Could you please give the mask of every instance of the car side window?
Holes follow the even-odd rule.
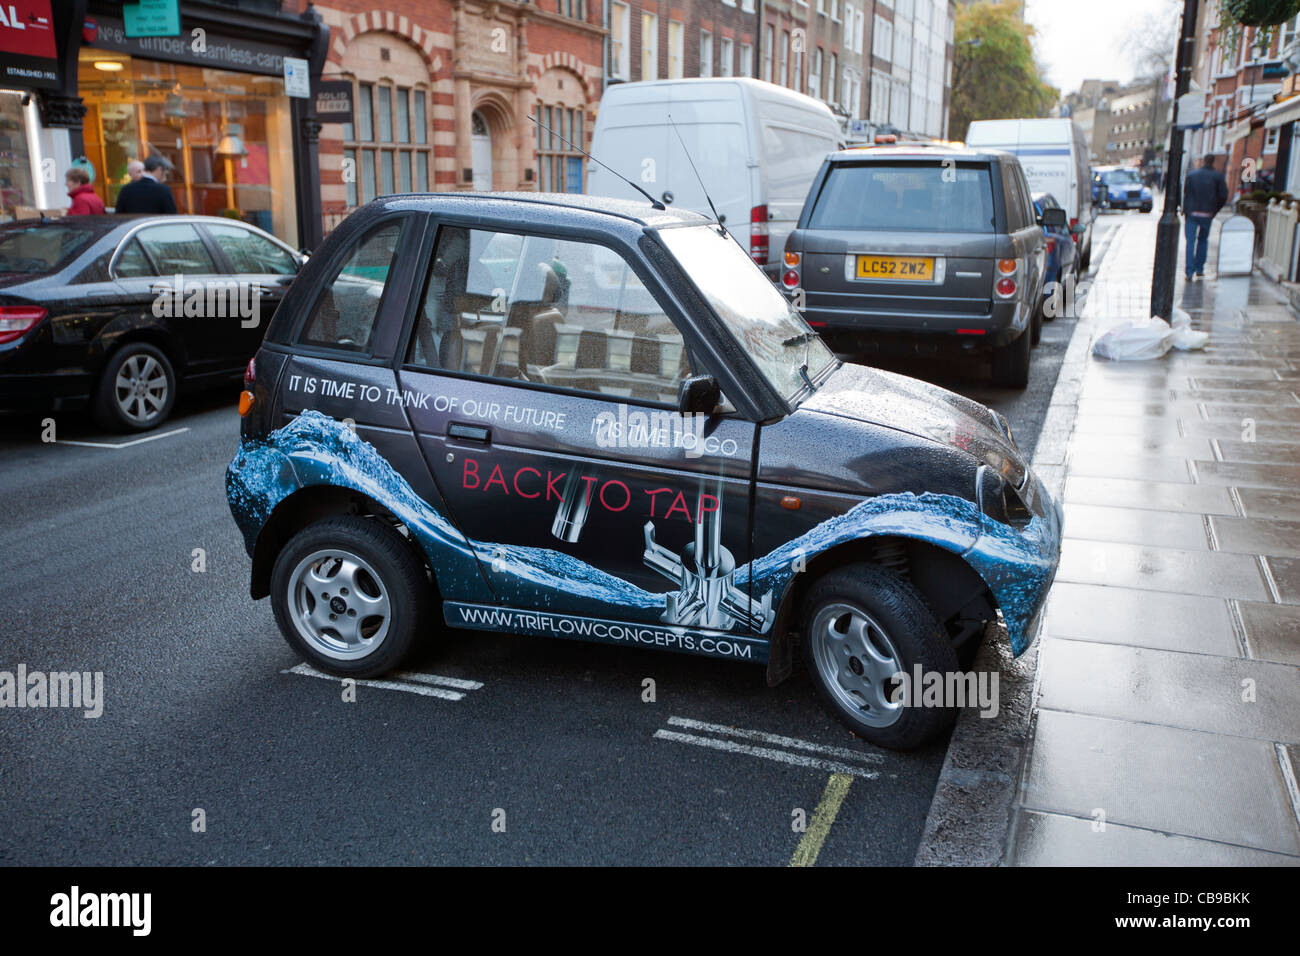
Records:
[[[301,344],[338,348],[359,352],[368,351],[378,311],[402,233],[403,220],[378,224],[364,235],[352,250],[320,296],[299,340]]]
[[[164,276],[179,274],[213,274],[217,272],[214,262],[195,227],[187,222],[145,227],[137,235],[138,240],[157,265],[160,274]]]
[[[114,267],[117,276],[122,278],[143,277],[154,276],[156,273],[136,238],[132,237],[122,248]]]
[[[268,239],[240,226],[216,224],[205,224],[206,229],[229,260],[236,273],[245,274],[260,274],[293,275],[297,270],[296,262],[288,252]]]
[[[678,383],[691,372],[682,335],[619,253],[596,243],[443,226],[407,356],[409,365],[579,390],[602,396],[676,404]]]
[[[1003,191],[1007,208],[1008,232],[1015,232],[1025,227],[1030,219],[1024,206],[1024,199],[1021,186],[1011,163],[1000,164],[1002,173]]]

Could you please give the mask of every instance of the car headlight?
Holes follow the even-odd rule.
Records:
[[[977,476],[977,493],[979,506],[983,514],[1001,523],[1020,528],[1026,527],[1032,519],[1032,514],[1018,493],[1005,478],[995,470],[987,466],[981,466]]]

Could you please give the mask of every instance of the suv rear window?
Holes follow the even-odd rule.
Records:
[[[992,233],[994,229],[992,188],[987,164],[965,163],[945,165],[938,163],[865,163],[832,165],[808,221],[809,229]]]

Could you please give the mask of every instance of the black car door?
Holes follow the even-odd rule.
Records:
[[[246,362],[256,351],[268,325],[299,269],[300,260],[287,249],[242,223],[202,222],[200,228],[217,248],[230,275],[236,280],[239,306],[238,322],[231,325],[232,334],[238,337],[241,362]]]
[[[701,637],[699,632],[761,633],[771,625],[771,608],[734,585],[732,572],[750,560],[750,475],[755,425],[736,416],[684,416],[676,410],[678,384],[696,368],[673,313],[662,306],[651,285],[615,249],[593,242],[442,223],[399,376],[401,397],[452,518],[470,541],[498,601],[494,608],[450,601],[444,609],[450,624],[505,629],[631,642],[683,642],[679,648],[759,660],[764,641],[749,637]],[[611,628],[610,621],[644,622],[644,630]]]

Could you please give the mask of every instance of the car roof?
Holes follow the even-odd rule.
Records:
[[[707,224],[713,220],[688,210],[671,208],[656,209],[646,200],[618,199],[578,194],[534,192],[465,192],[457,192],[393,194],[376,199],[369,205],[381,207],[420,208],[431,213],[466,214],[477,204],[483,212],[496,216],[511,215],[539,224],[563,218],[568,211],[576,211],[627,221],[649,228]]]
[[[978,161],[1000,161],[1013,156],[1008,152],[992,148],[957,146],[944,143],[930,143],[918,142],[862,146],[838,151],[828,155],[829,162],[837,162],[930,160],[951,158]]]

